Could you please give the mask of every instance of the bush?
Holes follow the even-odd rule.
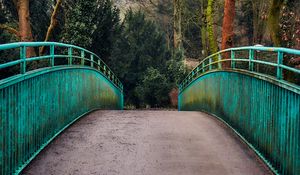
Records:
[[[169,105],[169,99],[168,92],[172,89],[169,87],[171,87],[169,82],[165,75],[160,73],[157,69],[150,67],[145,72],[141,82],[135,89],[135,93],[136,93],[138,97],[140,102],[144,102],[141,104],[145,105],[149,105],[152,107],[156,107],[165,106]]]

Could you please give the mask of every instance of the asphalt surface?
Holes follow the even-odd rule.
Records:
[[[270,174],[263,164],[259,161],[252,151],[244,144],[226,127],[220,122],[214,118],[203,113],[197,112],[155,111],[96,111],[81,119],[69,128],[49,145],[46,149],[39,154],[23,172],[23,174],[34,175],[86,175],[90,174],[101,175],[194,175],[238,175],[247,174],[251,175]]]

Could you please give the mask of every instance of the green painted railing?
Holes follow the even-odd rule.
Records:
[[[187,77],[183,80],[179,86],[179,91],[183,91],[188,85],[202,74],[209,71],[216,70],[220,70],[225,69],[222,64],[224,62],[231,62],[231,69],[242,70],[248,70],[255,73],[256,72],[254,64],[260,65],[258,64],[269,66],[276,68],[276,76],[278,80],[283,79],[283,70],[291,71],[299,75],[300,73],[300,69],[294,68],[283,64],[284,56],[291,55],[298,55],[300,58],[300,50],[297,50],[285,48],[265,47],[249,46],[247,47],[242,47],[227,49],[216,53],[209,56],[201,61],[199,65],[191,71]],[[277,56],[276,59],[273,58],[272,60],[276,60],[275,62],[267,61],[260,60],[255,57],[255,53],[259,53],[260,52],[269,52],[276,53]],[[241,62],[248,64],[248,69],[242,68],[237,68],[236,64]],[[236,53],[244,51],[250,56],[246,57],[244,56],[239,58]],[[221,58],[226,54],[230,55],[228,59]]]
[[[31,62],[41,60],[49,60],[49,67],[54,67],[56,59],[62,59],[64,58],[68,60],[68,65],[78,65],[75,61],[80,61],[80,66],[87,66],[86,63],[91,67],[96,69],[102,73],[106,78],[123,91],[123,86],[119,79],[118,79],[106,64],[95,54],[83,48],[76,46],[68,44],[52,42],[21,42],[17,43],[13,43],[0,45],[0,50],[7,50],[18,49],[20,53],[20,59],[6,63],[0,65],[0,69],[11,67],[16,65],[20,65],[20,74],[26,74],[26,65]],[[26,58],[26,53],[27,49],[34,47],[49,47],[49,54],[41,56]],[[61,49],[64,48],[67,50],[67,54],[55,54],[57,48]]]
[[[0,150],[0,174],[18,174],[42,149],[67,127],[87,113],[97,109],[123,109],[123,86],[114,74],[100,58],[92,52],[76,46],[66,44],[49,42],[36,42],[32,43],[16,43],[0,45],[0,51],[12,49],[20,51],[20,59],[3,64],[0,64],[0,69],[19,65],[20,69],[20,74],[0,80]],[[44,46],[49,49],[49,55],[37,56],[39,57],[26,58],[26,50],[30,47],[40,47]],[[26,71],[27,65],[38,60],[45,60],[49,63],[46,67],[30,71]],[[66,65],[57,65],[56,62],[63,59],[67,59]],[[65,52],[67,54],[60,54]]]
[[[204,111],[215,116],[224,122],[236,132],[257,154],[270,168],[275,174],[294,175],[300,174],[300,86],[290,82],[285,77],[290,72],[296,79],[300,77],[300,70],[295,67],[290,67],[283,64],[283,58],[294,58],[299,57],[300,51],[283,48],[255,47],[243,47],[228,49],[214,54],[203,60],[187,77],[181,84],[178,99],[179,110],[195,110]],[[267,55],[264,55],[269,59],[263,60],[257,56],[263,52]],[[265,74],[259,71],[261,65],[268,65],[264,68]],[[222,68],[224,62],[230,62],[230,67]],[[228,59],[222,59],[227,53]],[[246,52],[243,55],[239,52]],[[247,53],[248,57],[244,57]]]

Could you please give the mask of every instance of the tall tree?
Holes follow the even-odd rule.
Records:
[[[209,49],[211,54],[217,52],[218,50],[218,46],[216,38],[214,32],[213,23],[214,25],[214,19],[213,10],[214,0],[208,0],[207,8],[206,11],[207,25],[208,37],[209,45]]]
[[[111,0],[67,0],[65,5],[67,6],[65,10],[66,12],[66,18],[65,23],[64,30],[61,35],[62,39],[60,40],[63,42],[69,43],[83,47],[88,49],[92,51],[102,58],[105,62],[109,63],[109,58],[111,54],[113,46],[120,34],[121,30],[119,14],[119,10],[114,6]]]
[[[201,16],[199,13],[201,4],[196,0],[183,0],[182,15],[182,26],[182,39],[184,51],[184,56],[187,58],[199,58],[199,57],[201,53],[201,42],[199,42],[201,37],[202,36],[198,34],[201,29],[201,23],[199,23]]]
[[[28,42],[33,41],[32,28],[31,29],[30,19],[29,6],[30,0],[13,0],[13,2],[16,7],[18,15],[19,25],[19,32],[20,40],[24,42]],[[35,55],[35,52],[33,48],[27,48],[27,54],[26,52],[27,57],[30,57]]]
[[[16,36],[20,39],[18,40],[24,42],[29,42],[35,40],[42,40],[45,36],[48,24],[49,19],[51,6],[54,1],[42,0],[37,1],[25,0],[10,0],[2,2],[2,4],[6,8],[2,8],[10,12],[10,15],[7,15],[12,19],[8,20],[17,24],[18,26],[18,30],[6,24],[0,24],[0,29],[3,29]],[[46,40],[48,40],[55,27],[57,22],[52,20],[56,17],[58,12],[58,8],[62,0],[58,0],[52,15],[53,17],[49,27],[50,30],[48,31],[46,36]],[[34,48],[27,48],[27,57],[31,57],[36,55]]]
[[[135,13],[130,10],[125,16],[123,24],[123,32],[117,41],[116,41],[111,60],[112,70],[115,70],[117,75],[124,84],[124,88],[126,89],[125,95],[126,103],[132,104],[138,106],[141,104],[146,103],[152,105],[156,104],[162,106],[167,105],[165,100],[163,100],[166,96],[162,94],[168,93],[172,87],[170,87],[176,77],[173,77],[170,68],[177,73],[181,73],[180,66],[174,65],[175,61],[171,63],[171,54],[167,47],[167,43],[163,32],[154,22],[146,20],[144,14],[140,11]],[[160,87],[159,94],[152,94],[158,98],[154,99],[150,98],[149,95],[158,87]],[[149,87],[148,80],[152,82],[156,82],[156,85]],[[176,60],[179,65],[182,61]],[[166,77],[168,82],[166,84],[165,82]]]
[[[233,43],[234,31],[233,32],[234,27],[235,9],[235,0],[225,0],[224,13],[223,23],[222,32],[222,47],[221,45],[222,50],[233,47]],[[225,53],[223,59],[229,59],[230,57],[229,53]],[[230,67],[230,62],[229,63],[228,61],[223,64],[225,67]]]
[[[174,43],[174,48],[177,49],[181,50],[182,48],[182,29],[181,25],[182,19],[182,0],[173,0],[173,5],[174,11],[173,16],[174,20],[173,18],[174,23],[173,27]]]
[[[281,46],[280,26],[280,15],[281,7],[283,6],[284,2],[284,0],[272,0],[272,4],[270,8],[268,20],[268,28],[270,32],[271,39],[275,47],[276,46]]]
[[[92,36],[92,47],[90,47],[90,49],[102,58],[105,62],[109,62],[109,58],[111,55],[112,49],[114,45],[114,44],[120,35],[121,33],[121,29],[119,13],[119,9],[113,6],[113,4],[111,0],[98,0],[98,7],[96,10],[96,14],[97,14],[93,20],[94,24],[96,28]]]
[[[260,1],[262,0],[253,0],[251,1],[252,5],[252,9],[253,19],[252,17],[253,23],[253,43],[256,44],[263,44],[264,38],[265,38],[264,36],[266,32],[267,24],[267,22],[266,22],[268,14],[267,14],[269,3],[270,0]]]
[[[78,0],[72,1],[70,0],[65,2],[65,6],[66,16],[64,30],[62,34],[62,40],[63,42],[72,44],[80,46],[86,48],[90,48],[90,47],[92,43],[92,35],[98,26],[94,25],[93,19],[95,18],[96,14],[97,4],[96,0],[92,0],[88,1],[84,0]]]
[[[13,0],[14,3],[16,7],[18,13],[19,25],[19,33],[21,41],[33,41],[32,31],[30,23],[29,8],[29,1],[31,0]]]
[[[59,9],[61,5],[63,0],[57,0],[57,1],[52,14],[51,17],[50,25],[49,26],[47,31],[46,36],[44,41],[46,42],[49,41],[50,38],[54,30],[57,25],[58,21],[57,23],[57,18],[56,20],[59,10]],[[39,53],[40,51],[40,55],[43,54],[44,50],[45,47],[43,47],[45,46],[41,47]]]
[[[207,21],[205,9],[208,7],[206,7],[207,5],[206,0],[200,0],[200,13],[201,19],[200,17],[201,31],[201,36],[202,52],[202,56],[204,57],[208,56],[208,52],[207,35]]]

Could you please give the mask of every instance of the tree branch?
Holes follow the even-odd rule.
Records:
[[[56,17],[58,13],[59,9],[60,5],[61,7],[62,1],[63,0],[57,0],[57,2],[55,6],[52,14],[51,17],[50,25],[49,25],[46,36],[44,41],[46,42],[49,41],[51,35],[53,31],[57,24]],[[39,51],[39,54],[42,55],[45,49],[45,48],[46,47],[42,46]]]
[[[0,24],[0,29],[5,30],[10,33],[15,35],[16,37],[20,38],[20,36],[19,32],[15,29],[9,26],[4,24]]]

